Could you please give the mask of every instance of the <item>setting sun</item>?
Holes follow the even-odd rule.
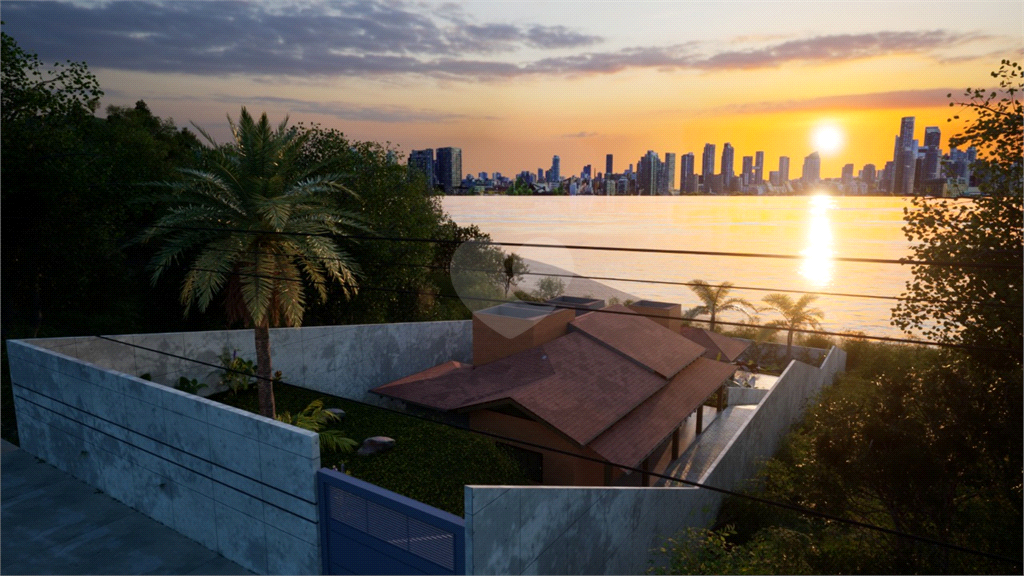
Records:
[[[823,154],[832,154],[842,149],[844,140],[843,134],[835,125],[822,125],[815,129],[812,138],[813,144],[816,150]]]

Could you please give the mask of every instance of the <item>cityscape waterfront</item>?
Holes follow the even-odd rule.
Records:
[[[605,171],[594,173],[592,164],[585,164],[578,174],[562,175],[560,156],[554,155],[548,169],[524,170],[511,177],[496,171],[462,175],[462,148],[451,147],[433,149],[413,150],[407,159],[410,168],[424,175],[428,186],[445,194],[574,195],[634,195],[643,196],[693,194],[728,195],[778,195],[803,194],[827,191],[844,195],[879,195],[900,196],[923,195],[953,197],[976,195],[979,191],[971,185],[971,164],[978,155],[974,146],[961,151],[952,145],[944,152],[941,146],[941,129],[935,126],[925,126],[923,144],[915,137],[915,117],[902,117],[891,158],[881,168],[870,162],[858,170],[853,163],[844,164],[840,178],[822,178],[820,153],[816,150],[803,158],[801,177],[790,179],[790,156],[779,156],[777,171],[765,164],[764,150],[742,157],[740,173],[735,170],[735,148],[728,142],[724,143],[716,172],[716,143],[706,143],[703,149],[701,171],[697,173],[694,152],[683,153],[678,161],[676,152],[666,152],[663,160],[655,150],[649,150],[635,162],[616,172],[614,154],[605,155]],[[830,152],[838,148],[841,134],[826,126],[815,133],[815,143]]]

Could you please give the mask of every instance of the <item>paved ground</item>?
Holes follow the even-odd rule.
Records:
[[[707,426],[700,436],[695,440],[679,458],[671,463],[664,474],[694,482],[698,482],[725,448],[743,424],[751,418],[756,408],[754,405],[729,406],[716,416],[712,424]],[[682,486],[683,484],[663,479],[659,479],[655,486]]]
[[[5,441],[0,440],[0,574],[251,574],[233,562],[121,503]]]

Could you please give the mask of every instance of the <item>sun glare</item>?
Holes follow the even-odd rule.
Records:
[[[834,125],[823,125],[816,128],[812,136],[813,143],[816,150],[823,154],[831,154],[838,151],[842,148],[844,139],[843,133]]]

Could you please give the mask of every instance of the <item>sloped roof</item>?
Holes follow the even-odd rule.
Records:
[[[617,305],[604,309],[615,313],[601,313],[582,316],[570,322],[570,328],[581,332],[666,379],[670,379],[705,352],[705,348],[683,337],[679,334],[623,306]]]
[[[706,348],[704,357],[712,359],[718,359],[718,353],[722,354],[720,360],[731,362],[736,360],[751,344],[746,341],[725,336],[705,329],[694,327],[683,327],[681,331],[682,336]]]
[[[651,453],[679,424],[683,419],[701,405],[735,370],[735,366],[706,358],[698,358],[670,382],[593,441],[587,445],[610,462],[626,464],[637,463]]]

